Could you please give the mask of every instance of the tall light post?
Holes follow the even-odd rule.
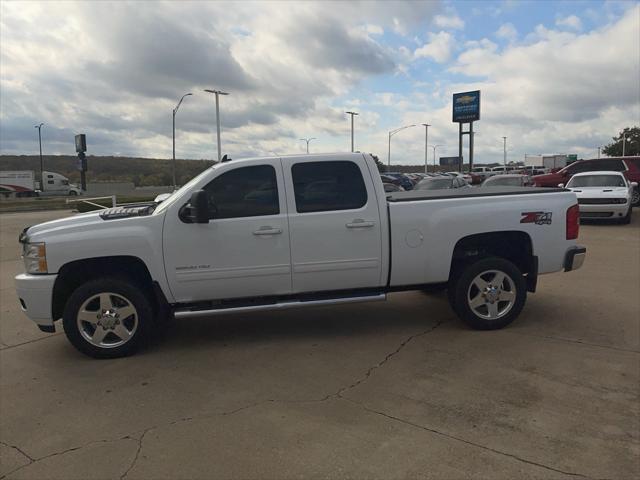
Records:
[[[350,116],[351,118],[351,152],[354,152],[354,116],[360,115],[356,112],[348,111],[344,113],[351,115]]]
[[[44,167],[42,153],[41,130],[41,129],[44,124],[45,123],[40,123],[40,124],[33,127],[38,129],[39,148],[40,170],[40,190],[44,192]]]
[[[229,95],[229,93],[221,91],[222,90],[205,89],[204,92],[215,94],[216,110],[217,135],[217,144],[218,158],[218,162],[220,162],[222,157],[221,152],[220,125],[219,102],[219,95]]]
[[[414,124],[401,127],[391,131],[389,131],[388,138],[388,171],[390,171],[391,159],[391,137],[397,133],[403,130],[409,128],[414,127],[417,125]]]
[[[507,156],[507,149],[506,145],[507,141],[507,137],[505,136],[503,136],[503,159],[504,166],[506,172]]]
[[[316,139],[316,137],[312,137],[310,138],[302,138],[299,140],[307,142],[306,143],[306,153],[309,154],[309,144],[312,140]]]
[[[176,114],[182,102],[186,96],[191,96],[193,93],[188,93],[183,95],[176,106],[172,112],[172,121],[173,119],[172,128],[172,177],[173,185],[174,191],[177,187],[176,180],[176,169],[175,146],[175,122]]]
[[[444,146],[446,145],[436,144],[438,145],[433,145],[429,146],[433,149],[433,156],[434,174],[436,170],[436,149],[439,147]]]
[[[427,173],[428,169],[428,130],[429,124],[424,123],[421,125],[425,126],[425,173]]]
[[[601,158],[601,146],[598,146],[597,148],[598,152],[598,156],[597,157],[598,159]]]

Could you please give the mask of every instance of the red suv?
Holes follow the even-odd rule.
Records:
[[[622,172],[629,182],[636,182],[640,184],[640,156],[635,156],[631,157],[614,157],[595,159],[583,160],[575,162],[554,173],[533,176],[534,186],[545,187],[556,187],[560,184],[566,185],[569,180],[574,174],[579,173],[593,171],[617,171]],[[633,192],[632,203],[634,207],[640,205],[640,187],[636,187]]]

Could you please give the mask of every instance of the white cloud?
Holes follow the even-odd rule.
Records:
[[[518,33],[516,29],[512,23],[506,23],[501,25],[495,33],[496,37],[505,39],[511,41],[516,40]]]
[[[559,17],[555,22],[557,26],[562,27],[566,27],[575,30],[582,30],[582,22],[580,18],[575,15],[570,15],[565,17]]]
[[[447,15],[435,15],[433,22],[437,27],[444,29],[464,29],[465,23],[459,16],[455,15],[445,16]]]
[[[454,36],[448,32],[441,31],[437,33],[428,33],[428,42],[414,51],[414,58],[430,58],[439,63],[447,62],[450,59],[452,50],[454,46],[455,40]]]
[[[216,87],[230,90],[231,95],[222,100],[221,116],[225,142],[233,156],[261,153],[262,146],[287,145],[298,136],[297,130],[317,127],[329,132],[328,122],[343,122],[327,105],[327,100],[345,94],[362,79],[403,70],[395,51],[379,42],[386,28],[407,31],[429,22],[437,6],[429,2],[353,2],[334,3],[330,9],[323,2],[248,2],[232,3],[216,2],[136,4],[87,2],[77,4],[38,2],[23,4],[1,3],[0,30],[1,58],[0,84],[1,152],[31,153],[34,121],[46,122],[47,153],[68,153],[72,147],[73,132],[87,132],[93,154],[119,153],[169,158],[171,125],[167,115],[184,92],[195,92],[182,106],[176,123],[181,137],[179,156],[197,158],[212,156],[212,101],[201,89]]]

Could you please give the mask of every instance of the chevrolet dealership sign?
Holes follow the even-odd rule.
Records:
[[[480,119],[480,90],[468,92],[458,93],[453,94],[453,122],[462,123],[469,123]]]

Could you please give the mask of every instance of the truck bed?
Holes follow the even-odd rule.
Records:
[[[482,197],[517,195],[525,195],[551,193],[563,192],[568,190],[561,188],[525,187],[475,187],[473,188],[464,188],[437,190],[414,190],[402,192],[393,192],[388,194],[386,198],[388,202],[404,202],[426,200],[448,199],[459,198]]]

